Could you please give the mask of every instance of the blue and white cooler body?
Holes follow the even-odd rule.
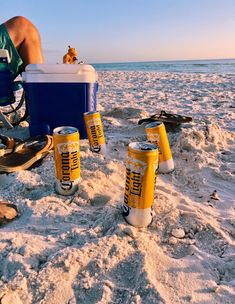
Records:
[[[22,74],[30,118],[29,129],[31,136],[48,134],[52,134],[54,128],[62,126],[70,126],[78,128],[80,134],[80,138],[87,138],[83,115],[85,112],[96,111],[96,93],[98,89],[98,78],[97,73],[91,65],[85,64],[72,65],[66,64],[31,64],[26,67],[26,71]]]

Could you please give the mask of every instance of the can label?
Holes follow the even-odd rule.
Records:
[[[151,208],[154,200],[155,181],[156,175],[156,170],[158,166],[158,151],[155,145],[148,143],[130,143],[128,149],[128,157],[126,163],[126,179],[124,199],[124,203],[130,207],[134,208],[141,209]]]
[[[165,127],[163,123],[155,122],[148,124],[145,129],[146,131],[147,137],[149,141],[155,144],[159,147],[159,162],[164,162],[169,160],[172,159],[172,155],[169,143],[168,138]]]
[[[62,127],[60,128],[56,128],[53,135],[54,145],[55,169],[55,174],[57,179],[63,182],[72,182],[80,178],[80,153],[79,138],[79,134],[76,128],[68,127]]]
[[[102,123],[100,113],[98,112],[89,112],[84,114],[84,118],[87,132],[89,142],[91,150],[92,151],[98,153],[101,151],[103,145],[105,145],[105,140]]]

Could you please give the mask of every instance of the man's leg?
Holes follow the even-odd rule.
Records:
[[[27,19],[23,17],[17,16],[5,22],[4,24],[8,32],[10,37],[23,61],[24,68],[29,64],[43,63],[43,58],[41,46],[40,35],[38,31],[34,25]]]

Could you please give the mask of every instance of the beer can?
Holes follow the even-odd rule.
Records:
[[[86,129],[90,146],[90,150],[93,152],[100,153],[105,155],[106,153],[106,147],[105,140],[102,123],[100,113],[97,111],[91,111],[93,112],[88,112],[84,113],[84,117]]]
[[[156,172],[158,165],[158,151],[157,146],[153,144],[148,142],[131,142],[128,147],[128,155],[126,163],[126,178],[123,209],[123,214],[127,222],[136,227],[147,227],[151,223],[153,215],[152,208],[154,200],[155,182],[156,176]]]
[[[78,189],[78,182],[80,178],[80,154],[79,137],[79,133],[77,129],[73,127],[67,126],[61,126],[63,127],[58,127],[53,130],[54,155],[55,167],[55,175],[56,179],[55,186],[56,192],[62,195],[71,195],[75,193]]]
[[[168,139],[164,123],[160,122],[153,122],[145,126],[145,128],[146,132],[148,141],[155,144],[159,147],[159,165],[158,172],[161,173],[169,173],[173,171],[174,169],[174,162],[172,156],[171,150]]]

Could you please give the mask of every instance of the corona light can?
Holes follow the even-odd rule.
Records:
[[[62,195],[71,195],[75,193],[78,189],[78,182],[80,178],[80,156],[79,137],[79,133],[77,129],[73,127],[67,126],[64,126],[53,129],[54,156],[55,166],[55,178],[56,176],[55,188],[58,193]]]
[[[166,131],[164,123],[160,122],[153,122],[145,126],[145,128],[146,132],[148,141],[155,144],[159,147],[159,167],[158,172],[161,173],[169,173],[173,171],[174,169],[174,163]]]
[[[123,209],[123,214],[127,222],[136,227],[147,227],[152,221],[153,214],[152,210],[152,206],[154,201],[155,181],[156,177],[156,172],[158,165],[158,151],[157,146],[153,144],[148,142],[134,142],[129,144],[128,149],[128,155],[126,163],[126,178]]]
[[[105,140],[102,123],[100,113],[96,111],[92,111],[94,112],[90,112],[84,113],[84,117],[86,128],[87,133],[90,146],[90,150],[93,152],[100,153],[105,155],[106,153],[106,147]]]

